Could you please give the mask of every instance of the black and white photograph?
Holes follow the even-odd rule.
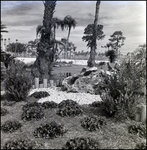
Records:
[[[146,48],[146,1],[52,1],[1,1],[1,149],[101,149],[146,149]]]

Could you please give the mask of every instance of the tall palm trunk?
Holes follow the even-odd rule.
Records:
[[[97,36],[97,32],[98,18],[99,13],[100,1],[97,1],[96,4],[95,18],[94,23],[93,35],[92,44],[90,52],[90,56],[88,61],[87,62],[88,67],[92,67],[95,66],[95,61],[96,49],[97,45],[96,42]]]
[[[34,63],[31,71],[33,76],[35,77],[39,77],[41,81],[43,78],[49,79],[51,73],[53,61],[54,59],[53,45],[52,38],[52,29],[51,31],[52,26],[52,22],[53,14],[55,9],[56,3],[56,1],[44,1],[43,0],[45,9],[44,12],[43,23],[44,31],[41,35],[41,37],[40,41],[37,46],[37,54],[38,54],[35,62]]]

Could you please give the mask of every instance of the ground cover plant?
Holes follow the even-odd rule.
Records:
[[[22,124],[19,122],[15,120],[8,120],[1,125],[1,130],[6,133],[11,132],[13,132],[19,129],[20,127],[21,129]]]
[[[64,100],[58,104],[58,108],[60,109],[57,110],[57,114],[63,117],[66,116],[74,116],[82,114],[83,112],[82,108],[81,108],[77,102],[73,101],[74,100],[66,99],[68,100]]]
[[[1,108],[1,116],[5,116],[8,112],[9,113],[7,109],[3,108]]]
[[[53,108],[57,108],[58,106],[58,104],[56,102],[52,101],[46,101],[45,103],[44,101],[41,105],[44,109]]]
[[[45,138],[49,139],[56,138],[58,136],[63,136],[63,135],[66,131],[63,126],[64,125],[59,124],[54,121],[51,122],[40,126],[41,127],[36,128],[34,132],[33,131],[33,135],[37,138]]]
[[[37,91],[39,92],[35,92],[29,96],[34,97],[38,99],[43,98],[51,95],[47,92],[45,91]]]
[[[101,128],[105,125],[106,125],[106,120],[103,116],[103,119],[102,117],[98,117],[93,115],[86,117],[85,118],[81,120],[81,126],[89,131],[95,131]]]
[[[42,107],[40,106],[42,105],[36,102],[32,102],[34,103],[29,103],[23,106],[22,111],[23,109],[23,112],[21,118],[22,120],[27,121],[34,120],[38,120],[44,117],[44,113]]]
[[[77,149],[75,150],[82,149],[100,149],[100,145],[99,142],[96,141],[96,140],[89,137],[76,137],[78,138],[74,138],[67,141],[64,147],[61,148],[64,149]]]
[[[135,149],[147,149],[146,143],[139,143],[138,145],[137,143]]]

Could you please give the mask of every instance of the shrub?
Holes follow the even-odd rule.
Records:
[[[85,128],[89,131],[95,131],[99,129],[104,125],[106,125],[106,121],[105,118],[93,116],[87,116],[89,117],[85,117],[81,122],[81,126]]]
[[[102,99],[104,103],[104,108],[105,110],[109,115],[114,117],[119,121],[129,118],[134,119],[134,118],[136,111],[136,107],[140,102],[140,100],[143,95],[138,92],[137,91],[143,87],[145,86],[146,80],[145,65],[146,67],[145,60],[146,62],[145,52],[145,48],[141,50],[139,50],[131,54],[131,56],[124,59],[119,66],[115,66],[113,73],[114,74],[109,75],[105,72],[104,74],[103,72],[103,79],[98,85],[99,92]]]
[[[147,149],[146,143],[139,143],[138,145],[137,143],[135,149],[140,149],[138,150],[143,149]]]
[[[66,142],[65,146],[62,147],[62,149],[78,149],[76,150],[81,149],[100,149],[100,146],[99,141],[98,143],[95,139],[88,137],[77,137],[72,139],[71,139]]]
[[[39,127],[35,129],[34,133],[33,133],[36,138],[46,138],[51,139],[64,134],[66,132],[64,128],[63,129],[63,125],[59,124],[54,121],[47,124],[43,125],[42,125]]]
[[[132,124],[134,125],[130,125],[128,128],[128,132],[132,134],[136,134],[140,136],[138,137],[142,137],[141,138],[143,137],[146,138],[146,125],[144,124]]]
[[[37,149],[38,148],[37,145],[38,147],[37,143],[28,139],[16,139],[14,140],[10,140],[6,142],[3,148],[4,149],[22,149],[26,150],[33,149]]]
[[[5,116],[8,112],[8,110],[4,108],[1,108],[1,116]]]
[[[83,111],[80,106],[76,105],[74,106],[66,106],[58,109],[57,111],[57,115],[59,115],[63,117],[66,116],[76,116],[83,113]]]
[[[58,104],[58,107],[61,108],[68,106],[74,106],[79,104],[77,102],[70,99],[66,99],[68,100],[64,100]]]
[[[103,101],[95,101],[90,104],[88,105],[91,107],[99,107],[103,105]]]
[[[1,130],[6,133],[10,132],[10,133],[15,131],[19,129],[20,127],[21,129],[22,124],[21,126],[21,122],[20,124],[19,122],[14,120],[12,121],[9,120],[7,121],[3,124],[2,123]]]
[[[40,92],[35,92],[29,96],[34,97],[38,99],[43,98],[51,95],[47,92],[45,91],[38,91]]]
[[[6,77],[4,83],[5,91],[8,99],[14,101],[12,100],[17,101],[24,101],[26,98],[27,97],[32,85],[31,75],[30,73],[26,73],[25,67],[25,63],[21,62],[16,60],[15,62],[14,60],[14,62],[10,64],[10,66],[7,70]]]
[[[44,113],[42,107],[40,106],[42,105],[36,102],[32,102],[34,103],[29,103],[23,106],[22,110],[23,109],[22,117],[21,115],[22,120],[27,121],[34,120],[38,120],[44,117]]]
[[[57,108],[58,106],[58,104],[53,101],[49,101],[51,102],[47,101],[42,103],[42,107],[46,109],[51,108]]]
[[[102,66],[106,64],[106,62],[102,61],[98,63],[98,66]]]

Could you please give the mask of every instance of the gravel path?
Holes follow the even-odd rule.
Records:
[[[54,87],[55,88],[46,88],[32,89],[29,94],[30,95],[36,91],[47,91],[50,95],[50,96],[43,98],[39,99],[38,103],[39,102],[42,103],[46,101],[53,101],[57,103],[60,103],[62,100],[71,99],[77,102],[81,105],[85,104],[89,104],[95,101],[101,101],[101,99],[99,95],[94,95],[87,93],[67,93],[65,90],[64,92]]]

